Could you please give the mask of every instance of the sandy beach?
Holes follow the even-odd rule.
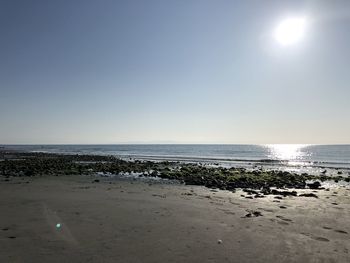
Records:
[[[50,1],[2,0],[0,12],[0,176],[0,263],[287,263],[350,263],[350,33],[350,0],[218,1],[141,1]]]
[[[349,262],[350,236],[350,207],[349,188],[338,188],[316,191],[319,198],[305,197],[286,197],[277,200],[272,194],[263,198],[247,199],[247,194],[241,191],[234,192],[213,190],[200,186],[191,186],[120,180],[108,178],[98,178],[99,182],[94,182],[95,176],[51,176],[49,177],[17,178],[1,179],[0,188],[0,262],[193,262]],[[310,188],[298,192],[311,192]]]

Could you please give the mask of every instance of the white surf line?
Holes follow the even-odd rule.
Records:
[[[47,203],[43,203],[43,213],[46,219],[46,221],[49,226],[58,238],[64,241],[70,245],[78,247],[79,245],[78,241],[77,241],[71,233],[67,224],[65,224],[55,211],[51,210],[46,204]]]

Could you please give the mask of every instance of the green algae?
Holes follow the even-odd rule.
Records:
[[[4,161],[0,161],[0,175],[8,177],[13,176],[74,175],[93,175],[99,173],[110,175],[124,173],[138,173],[145,177],[155,176],[166,179],[174,179],[190,185],[202,185],[211,188],[216,188],[232,191],[237,188],[263,189],[267,189],[271,187],[282,188],[307,188],[307,181],[321,181],[332,180],[336,182],[342,180],[349,182],[350,178],[339,175],[335,177],[330,177],[323,174],[319,175],[297,174],[284,171],[275,171],[249,170],[242,168],[238,168],[210,167],[199,164],[172,162],[167,161],[161,162],[143,161],[137,160],[133,161],[120,159],[113,156],[79,155],[65,155],[45,153],[27,153],[13,152],[9,153],[2,151],[0,156]]]

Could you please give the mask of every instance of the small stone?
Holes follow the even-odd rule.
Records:
[[[262,216],[262,213],[260,211],[248,210],[246,211],[249,213],[245,215],[246,218],[257,217]]]
[[[312,193],[305,193],[303,194],[298,195],[301,197],[311,197],[318,198],[318,196]]]
[[[222,244],[223,241],[220,239],[219,238],[217,242],[219,243],[217,244]]]

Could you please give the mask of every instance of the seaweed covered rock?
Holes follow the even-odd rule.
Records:
[[[286,191],[270,190],[273,188],[293,188],[302,189],[307,186],[312,189],[320,189],[321,184],[318,182],[331,179],[325,175],[313,176],[304,173],[300,175],[284,171],[267,171],[260,169],[249,170],[244,168],[236,167],[229,167],[231,168],[206,166],[201,164],[173,162],[158,162],[135,160],[125,160],[110,156],[82,155],[65,155],[45,153],[11,152],[12,159],[3,157],[4,161],[0,162],[0,173],[4,176],[23,176],[54,175],[58,176],[63,175],[73,175],[77,174],[86,175],[96,175],[100,174],[109,176],[114,175],[135,173],[142,174],[143,177],[154,176],[166,179],[175,179],[189,185],[201,185],[210,188],[216,188],[224,190],[234,191],[238,188],[249,189],[249,193],[254,196],[259,197],[270,194],[285,196],[296,196],[296,191]],[[350,177],[344,177],[338,176],[332,180],[343,180],[350,181]],[[305,184],[309,180],[320,180],[309,184]],[[5,152],[2,156],[7,156]]]

